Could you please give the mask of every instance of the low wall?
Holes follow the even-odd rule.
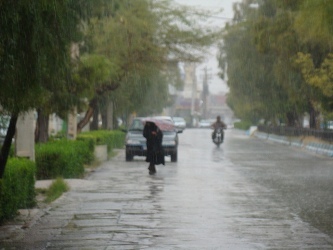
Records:
[[[108,145],[97,145],[95,146],[94,155],[96,160],[102,162],[107,160],[108,159],[107,146]]]

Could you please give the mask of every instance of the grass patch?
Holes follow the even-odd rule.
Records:
[[[248,121],[239,121],[241,122],[236,122],[235,121],[234,126],[236,129],[247,130],[251,127],[252,123]]]
[[[50,203],[60,197],[63,193],[68,191],[69,190],[69,186],[68,185],[64,180],[63,178],[56,178],[58,179],[54,180],[50,187],[47,190],[45,194],[46,196],[44,202],[49,203]]]

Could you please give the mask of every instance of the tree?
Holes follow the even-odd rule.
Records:
[[[332,62],[333,28],[332,20],[333,4],[329,1],[316,1],[308,0],[303,2],[296,18],[294,26],[297,33],[301,40],[302,44],[306,49],[299,52],[295,60],[295,63],[302,74],[304,81],[316,91],[320,97],[320,98],[316,100],[316,103],[320,112],[329,113],[333,113],[333,103],[332,99],[333,93]]]
[[[117,73],[114,79],[107,84],[113,88],[99,95],[95,90],[95,102],[91,102],[85,117],[78,125],[78,131],[87,124],[97,107],[99,99],[105,101],[104,97],[108,94],[117,107],[129,113],[134,112],[139,112],[145,100],[149,99],[148,94],[154,93],[160,96],[158,104],[165,106],[168,101],[168,96],[166,82],[171,64],[175,65],[180,61],[197,61],[202,59],[202,54],[198,53],[204,47],[212,44],[216,36],[216,32],[199,28],[191,23],[188,12],[173,8],[170,1],[153,1],[140,0],[136,1],[117,1],[116,10],[113,5],[107,7],[115,10],[106,12],[111,14],[91,18],[87,27],[86,34],[87,41],[86,52],[104,55],[117,66]],[[175,72],[175,66],[172,71]],[[160,106],[155,112],[161,108]]]
[[[244,2],[236,12],[238,19],[231,25],[227,25],[224,35],[224,41],[220,48],[219,64],[222,71],[220,76],[228,75],[228,85],[230,88],[230,92],[228,96],[228,102],[237,116],[243,119],[249,120],[254,123],[263,118],[267,121],[273,121],[280,120],[285,112],[289,108],[287,102],[288,97],[284,90],[275,77],[275,53],[272,53],[264,42],[259,48],[258,41],[262,43],[262,39],[256,39],[256,32],[269,26],[267,22],[262,21],[259,26],[258,19],[257,10],[254,10],[249,7],[250,2]],[[271,7],[265,6],[267,15],[273,15],[274,13]]]
[[[6,137],[0,153],[0,179],[4,172],[12,139],[15,133],[16,124],[18,115],[27,111],[40,107],[45,103],[45,99],[51,94],[53,90],[62,89],[66,82],[68,70],[69,47],[70,43],[76,35],[76,29],[78,24],[80,7],[79,2],[67,0],[48,1],[38,0],[30,0],[26,1],[0,1],[0,80],[1,84],[0,101],[2,107],[5,112],[11,116],[10,122]]]
[[[310,127],[318,126],[317,119],[322,106],[328,107],[327,98],[318,89],[319,85],[327,87],[329,80],[325,82],[322,77],[320,83],[305,77],[305,71],[312,67],[300,68],[300,64],[310,66],[309,62],[302,61],[305,57],[300,58],[303,52],[312,54],[313,67],[318,68],[325,59],[325,54],[330,46],[325,40],[328,41],[328,35],[320,29],[315,39],[314,32],[315,28],[308,29],[307,22],[302,22],[309,17],[308,13],[313,11],[316,17],[329,17],[325,14],[320,14],[325,8],[323,2],[313,1],[280,1],[274,0],[258,1],[258,8],[251,8],[252,1],[244,0],[236,11],[238,19],[227,28],[225,39],[231,39],[232,34],[238,29],[241,37],[241,31],[247,34],[247,43],[256,45],[253,53],[249,54],[250,58],[245,58],[237,51],[242,51],[245,56],[247,48],[245,43],[226,44],[222,51],[226,53],[225,60],[228,64],[228,69],[229,84],[235,85],[234,81],[239,80],[242,74],[246,75],[245,79],[247,89],[254,88],[251,86],[259,86],[251,92],[254,100],[249,99],[251,106],[257,108],[257,113],[263,118],[268,118],[263,114],[272,113],[271,119],[281,119],[291,126],[301,125],[300,120],[305,112],[309,113],[311,117]],[[240,90],[234,86],[230,95],[233,106],[242,109],[245,98],[238,100],[233,97],[249,94],[244,91],[245,86]],[[244,61],[250,61],[247,69],[241,68],[243,73],[231,75],[232,70],[242,65]],[[257,71],[265,81],[260,81],[260,77],[253,83],[248,82]],[[251,109],[243,108],[243,116],[248,116]],[[330,18],[320,18],[319,24],[324,19],[328,21]],[[330,12],[330,8],[326,8],[325,12]],[[326,60],[325,68],[330,64]],[[315,27],[320,27],[317,20]],[[325,46],[318,46],[324,42]],[[225,69],[222,63],[221,68]],[[308,30],[304,34],[303,30]],[[310,19],[314,18],[312,14]]]

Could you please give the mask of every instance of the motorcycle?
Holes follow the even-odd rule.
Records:
[[[223,142],[224,137],[224,133],[223,128],[218,128],[214,131],[213,136],[213,143],[214,143],[219,147]]]

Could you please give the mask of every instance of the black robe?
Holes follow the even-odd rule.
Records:
[[[155,125],[155,123],[150,122],[146,122],[143,132],[143,136],[146,138],[147,150],[146,162],[149,162],[150,164],[157,165],[161,164],[165,165],[164,152],[162,146],[163,134],[161,130]],[[157,133],[156,134],[155,136],[152,132],[153,132]]]

